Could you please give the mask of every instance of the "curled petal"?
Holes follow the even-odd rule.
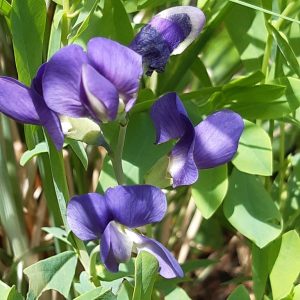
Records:
[[[41,122],[41,123],[46,129],[57,149],[60,150],[63,148],[64,139],[64,135],[62,129],[61,123],[59,118],[56,113],[49,109],[44,102],[45,101],[41,101],[37,104],[38,108],[38,112]]]
[[[129,111],[135,102],[139,85],[139,81],[143,71],[142,68],[142,60],[141,56],[129,48],[109,39],[101,38],[94,38],[89,41],[87,48],[87,51],[90,64],[101,74],[107,79],[112,82],[119,92],[120,95],[125,104],[126,111]]]
[[[150,253],[155,256],[158,261],[160,269],[159,272],[161,276],[168,279],[178,277],[183,277],[184,275],[182,270],[179,264],[171,253],[160,243],[153,239],[148,238],[129,230],[126,230],[126,234],[133,240],[134,244],[138,251],[138,252],[142,251],[146,251]]]
[[[68,204],[67,209],[67,220],[70,227],[76,236],[82,240],[92,240],[100,238],[109,222],[113,219],[108,208],[107,207],[105,197],[95,193],[90,193],[85,195],[77,196],[73,197]]]
[[[111,221],[107,226],[105,230],[101,239],[100,248],[101,259],[109,271],[114,272],[118,272],[119,263],[128,261],[131,256],[131,252],[133,244],[132,240],[123,232],[120,230],[114,221]]]
[[[59,120],[55,113],[52,112],[46,105],[41,95],[36,92],[34,88],[29,88],[12,78],[4,77],[0,77],[0,111],[10,117],[20,122],[44,126],[47,130],[52,139],[55,144],[57,149],[62,149],[64,138]]]
[[[198,170],[196,165],[194,161],[194,143],[195,133],[193,125],[187,117],[182,115],[181,117],[185,125],[185,132],[182,138],[180,139],[172,150],[170,156],[170,160],[168,170],[173,179],[173,187],[193,184],[198,178]]]
[[[88,61],[86,55],[81,47],[76,45],[70,45],[59,50],[49,61],[46,65],[42,84],[45,101],[48,107],[58,114],[74,117],[80,117],[89,116],[89,114],[82,102],[84,97],[82,93],[81,79],[82,65]]]
[[[205,17],[202,11],[196,7],[186,6],[177,6],[165,10],[157,15],[140,31],[132,42],[130,46],[133,50],[142,55],[144,64],[148,70],[147,71],[147,75],[151,75],[154,70],[158,72],[164,71],[165,66],[171,54],[179,54],[197,37],[204,25],[205,21]]]
[[[20,82],[12,78],[4,77],[0,77],[0,111],[3,113],[19,122],[32,124],[41,125],[41,121],[38,112],[38,106],[34,103],[42,103],[44,99],[33,90],[20,83]]]
[[[237,150],[239,140],[244,128],[244,123],[239,114],[229,110],[223,110],[210,115],[203,121],[195,127],[195,136],[194,157],[196,164],[199,169],[204,168],[212,168],[230,161],[233,157]]]
[[[112,213],[114,220],[124,225],[132,228],[142,226],[151,223],[161,221],[166,212],[167,204],[166,197],[160,189],[156,187],[148,185],[135,185],[133,186],[117,186],[106,191],[105,196],[107,199],[107,203]]]
[[[44,62],[39,68],[35,77],[32,82],[31,86],[31,90],[37,93],[40,97],[34,101],[42,125],[44,126],[51,137],[57,149],[60,150],[62,149],[64,141],[64,135],[62,129],[61,123],[57,114],[52,111],[45,103],[43,98],[42,81],[46,65]]]
[[[164,19],[170,20],[174,23],[180,28],[183,33],[184,39],[182,39],[180,43],[174,48],[173,54],[179,54],[183,52],[197,37],[201,31],[205,23],[205,16],[203,12],[199,8],[190,6],[179,6],[175,7],[171,7],[159,13],[156,17]]]
[[[43,96],[42,84],[42,80],[44,75],[45,69],[47,63],[43,63],[39,68],[35,77],[32,81],[31,88],[35,90],[40,96]]]
[[[187,116],[186,111],[182,103],[177,94],[172,92],[165,95],[159,98],[153,105],[151,111],[151,117],[153,121],[156,131],[156,143],[160,144],[167,141],[171,139],[176,139],[181,137],[184,135],[186,128],[186,119],[181,116]]]
[[[101,121],[114,120],[117,114],[119,103],[119,98],[118,93],[116,89],[113,84],[100,74],[90,65],[84,64],[82,71],[82,81],[83,85],[86,95],[87,101],[87,105],[95,116]]]

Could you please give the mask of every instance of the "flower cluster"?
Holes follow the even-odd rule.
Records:
[[[73,120],[80,119],[80,126],[87,121],[87,132],[102,123],[114,120],[128,112],[134,106],[144,66],[147,75],[151,75],[153,71],[162,72],[171,54],[177,54],[183,51],[198,35],[205,23],[204,14],[198,8],[186,6],[169,8],[155,16],[138,34],[128,47],[111,40],[99,37],[89,40],[86,52],[79,45],[70,45],[59,50],[48,62],[41,66],[30,88],[14,79],[6,77],[0,77],[0,111],[20,122],[41,125],[46,128],[58,149],[62,148],[65,135],[76,138],[71,132],[78,123]],[[164,193],[156,187],[147,185],[119,186],[107,190],[104,195],[93,193],[72,197],[67,208],[67,218],[69,226],[76,236],[85,241],[100,239],[101,260],[110,271],[117,272],[120,263],[128,261],[132,252],[148,251],[157,258],[160,268],[159,273],[166,278],[183,277],[183,271],[171,253],[160,243],[143,235],[137,228],[151,223],[161,221],[166,212],[167,202]],[[156,143],[162,143],[172,139],[179,139],[170,154],[169,172],[173,179],[173,187],[195,183],[198,177],[198,169],[215,167],[231,160],[237,149],[239,139],[243,129],[243,121],[239,115],[229,110],[223,110],[210,115],[194,128],[181,101],[175,93],[170,93],[161,97],[152,107],[151,114],[157,133]]]

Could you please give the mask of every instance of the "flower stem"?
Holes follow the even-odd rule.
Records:
[[[279,161],[279,202],[280,208],[283,208],[284,205],[283,200],[284,180],[285,174],[285,165],[284,167],[285,159],[285,123],[281,122],[283,123],[280,123],[280,149],[279,156],[280,154]]]
[[[120,123],[119,133],[117,145],[114,153],[111,153],[111,158],[113,167],[118,184],[121,185],[125,183],[125,179],[123,170],[122,165],[122,157],[125,139],[127,127],[127,120],[126,123]]]
[[[61,42],[63,46],[69,45],[68,44],[68,37],[70,29],[70,19],[68,16],[70,9],[69,0],[63,0],[63,10],[64,12],[62,17],[61,26]]]

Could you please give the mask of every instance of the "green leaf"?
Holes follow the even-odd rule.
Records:
[[[279,103],[279,100],[282,104],[287,101],[289,105],[290,109],[290,111],[294,111],[296,109],[300,106],[300,79],[291,77],[279,77],[272,81],[273,83],[285,86],[285,93],[278,99],[275,101]]]
[[[300,284],[299,284],[294,288],[293,292],[293,296],[292,300],[300,300]]]
[[[137,257],[135,264],[135,286],[132,300],[141,300],[139,299],[147,300],[151,300],[152,291],[159,267],[158,262],[155,257],[151,254],[142,250]]]
[[[68,143],[74,152],[81,162],[85,170],[87,170],[88,164],[88,158],[84,147],[82,142],[70,139],[68,139]]]
[[[251,240],[260,248],[264,247],[279,236],[282,230],[282,221],[280,213],[277,207],[274,203],[269,194],[264,188],[262,183],[259,178],[254,177],[256,176],[246,174],[234,169],[229,181],[229,189],[223,205],[224,213],[229,222],[242,234]]]
[[[169,293],[165,296],[165,300],[189,300],[191,299],[185,291],[185,290],[179,287],[177,287],[174,289]]]
[[[8,16],[11,10],[11,6],[7,0],[1,0],[0,5],[0,14],[1,12],[4,16]]]
[[[90,277],[90,276],[86,271],[82,271],[80,274],[79,278],[79,282],[74,283],[74,287],[75,289],[80,295],[90,291],[94,289],[95,289],[95,285],[91,282]]]
[[[231,81],[223,86],[223,90],[227,90],[236,87],[247,87],[252,86],[260,82],[264,79],[264,74],[260,71],[256,71],[256,72],[249,74],[250,75],[240,77]]]
[[[282,14],[279,14],[275,12],[268,9],[263,8],[259,6],[248,3],[244,1],[238,0],[228,0],[230,1],[241,5],[247,7],[251,8],[251,9],[259,11],[267,14],[281,18],[286,20],[300,24],[300,21],[296,19],[291,18]]]
[[[15,286],[10,287],[2,281],[0,281],[0,299],[3,300],[20,300],[24,299],[18,292]]]
[[[220,23],[224,21],[224,17],[229,11],[230,6],[227,1],[224,6],[219,10],[217,14],[206,27],[206,30],[200,34],[199,38],[191,45],[181,54],[173,57],[167,65],[164,73],[159,75],[158,84],[158,90],[157,94],[162,94],[169,91],[175,90],[182,79],[194,62],[196,58],[204,47]]]
[[[47,143],[45,142],[40,142],[42,143],[38,143],[32,150],[29,150],[25,151],[21,157],[20,161],[20,165],[23,166],[34,157],[42,153],[46,153],[49,152]]]
[[[224,100],[223,105],[224,107],[229,108],[241,114],[244,118],[249,119],[274,119],[283,117],[291,112],[289,101],[285,96],[286,87],[284,85],[266,84],[249,87],[238,87],[226,90],[223,93]]]
[[[284,33],[277,30],[272,24],[268,23],[268,27],[272,33],[273,36],[282,54],[294,72],[300,77],[300,67],[296,56],[290,44],[289,43],[287,38]]]
[[[105,1],[103,11],[102,10],[103,15],[100,22],[99,27],[99,35],[113,39],[121,43],[126,45],[130,43],[134,37],[132,25],[128,15],[125,9],[121,0],[115,0],[113,1]]]
[[[138,0],[138,9],[149,8],[154,8],[158,6],[163,5],[167,2],[171,3],[177,1],[175,0]]]
[[[245,127],[239,142],[239,145],[237,153],[232,162],[238,170],[246,173],[265,176],[272,176],[272,146],[270,138],[268,134],[259,126],[255,124],[245,120]]]
[[[253,286],[253,290],[255,295],[255,299],[260,300],[262,299],[265,293],[266,286],[270,273],[278,254],[281,242],[280,239],[276,239],[276,240],[272,242],[264,248],[260,249],[256,245],[252,244],[252,270]]]
[[[56,238],[71,246],[71,244],[67,239],[67,232],[63,229],[59,227],[42,227],[42,230],[52,235]]]
[[[81,295],[75,298],[74,300],[114,300],[118,298],[110,291],[102,287],[98,287]]]
[[[155,131],[152,122],[148,113],[138,113],[130,116],[123,153],[123,170],[128,184],[136,184],[144,182],[144,177],[152,167],[162,156],[167,154],[171,148],[171,144],[167,143],[160,145],[154,145],[155,137]],[[99,181],[104,191],[110,184],[115,185],[114,173],[110,162],[107,157],[104,162],[103,171],[100,175]],[[102,127],[105,137],[112,146],[113,150],[116,145],[118,134],[118,124],[112,124],[106,124]]]
[[[72,43],[78,38],[79,38],[82,33],[86,30],[89,25],[91,17],[93,14],[100,0],[94,0],[94,2],[88,1],[85,2],[85,6],[89,6],[87,7],[90,8],[88,13],[85,18],[79,26],[76,32],[73,37],[70,38],[70,43]],[[85,7],[82,9],[85,10]]]
[[[232,4],[231,8],[228,14],[224,20],[228,31],[233,43],[240,54],[240,58],[248,71],[255,71],[261,68],[262,58],[264,53],[266,38],[267,40],[267,31],[265,27],[265,22],[263,14],[258,13],[257,12],[246,7],[241,6]]]
[[[119,300],[131,300],[133,296],[133,293],[134,289],[132,285],[126,280],[124,280],[118,293],[117,298]]]
[[[46,16],[46,5],[44,0],[14,0],[12,4],[11,17],[11,29],[13,38],[13,42],[16,65],[18,73],[18,77],[20,81],[30,86],[31,81],[42,62],[43,41],[45,28]]]
[[[250,300],[250,298],[249,293],[245,287],[246,286],[240,285],[232,292],[228,298],[228,300]]]
[[[300,272],[300,239],[298,234],[294,229],[282,235],[282,238],[279,252],[276,260],[270,274],[270,279],[273,297],[274,300],[278,300],[283,298],[287,296],[291,291],[298,276]]]
[[[153,166],[150,170],[145,176],[145,183],[148,184],[163,188],[167,187],[171,185],[171,179],[170,175],[168,175],[167,171],[169,163],[169,157],[165,155],[166,156],[161,157]]]
[[[69,293],[75,272],[76,267],[77,263],[77,259],[76,254],[72,251],[67,251],[40,261],[26,268],[24,271],[29,280],[29,290],[27,295],[27,299],[30,300],[38,299],[42,292],[48,290],[53,289],[57,291],[67,298]]]
[[[200,211],[204,218],[210,218],[217,209],[221,204],[227,192],[228,187],[227,170],[227,164],[215,168],[203,170],[199,171],[199,178],[197,182],[192,185],[192,196],[195,202],[197,207]]]

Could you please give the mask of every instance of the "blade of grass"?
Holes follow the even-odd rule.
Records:
[[[259,6],[244,2],[245,1],[235,0],[229,0],[230,2],[235,3],[240,5],[245,6],[258,11],[280,18],[287,20],[291,22],[296,22],[294,23],[300,24],[300,21],[296,19],[292,18],[289,17],[272,11],[261,7]]]

